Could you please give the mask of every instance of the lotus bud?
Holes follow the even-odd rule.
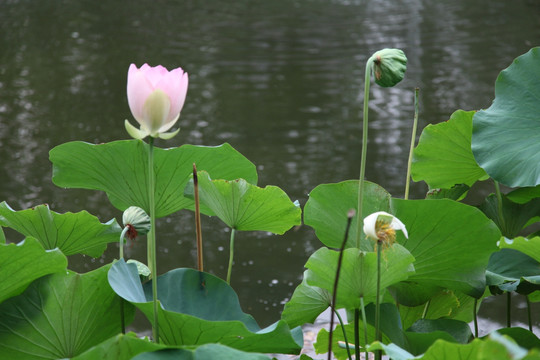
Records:
[[[383,87],[391,87],[397,84],[404,78],[404,74],[406,70],[407,59],[403,51],[399,49],[383,49],[373,54],[371,58],[372,62],[372,69],[375,80],[377,84]]]
[[[135,206],[131,206],[123,212],[123,223],[125,227],[128,227],[128,230],[125,236],[131,240],[135,239],[139,235],[145,235],[150,231],[151,227],[150,217],[146,213],[143,209]]]
[[[125,119],[125,127],[130,136],[136,139],[140,139],[150,136],[154,138],[170,139],[178,133],[179,129],[172,132],[167,132],[177,121],[185,101],[188,85],[188,75],[180,67],[169,71],[161,65],[154,67],[145,64],[139,69],[132,63],[128,70],[127,90],[128,103],[133,116],[140,126],[139,130]]]

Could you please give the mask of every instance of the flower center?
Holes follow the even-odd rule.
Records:
[[[391,224],[386,221],[382,220],[377,220],[375,225],[376,233],[378,239],[378,243],[382,243],[383,248],[390,246],[395,243],[396,237],[396,233],[394,229]]]

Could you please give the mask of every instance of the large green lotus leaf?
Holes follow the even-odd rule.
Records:
[[[198,347],[192,350],[185,349],[163,350],[150,353],[145,353],[137,356],[132,360],[207,360],[211,359],[228,360],[267,360],[270,358],[264,354],[250,353],[244,352],[219,344],[207,344]]]
[[[468,343],[472,339],[472,334],[469,325],[466,323],[461,321],[450,319],[420,319],[413,324],[406,332],[406,336],[408,340],[409,347],[406,349],[415,354],[420,354],[425,352],[436,340],[441,339],[453,342],[464,344]]]
[[[400,304],[411,307],[415,307],[424,304],[444,288],[434,285],[430,285],[421,281],[419,282],[407,280],[395,284],[388,288],[389,291],[397,302]]]
[[[428,305],[424,304],[414,307],[405,306],[400,303],[399,310],[404,329],[407,329],[418,320],[422,318],[429,319],[436,319],[444,317],[450,317],[453,311],[458,308],[460,304],[458,299],[454,292],[448,290],[444,290],[439,292],[430,299]]]
[[[535,334],[530,331],[520,327],[514,327],[512,328],[502,328],[496,330],[498,334],[505,335],[510,337],[521,347],[525,349],[530,350],[534,348],[540,349],[540,340]]]
[[[421,134],[418,145],[414,150],[411,170],[411,174],[414,181],[424,181],[432,188],[439,188],[448,189],[457,184],[465,184],[470,186],[479,180],[487,178],[487,174],[476,162],[471,149],[472,121],[475,111],[468,111],[459,110],[454,112],[448,121],[434,125],[428,125]]]
[[[53,164],[53,181],[58,187],[81,188],[105,191],[113,205],[122,211],[131,206],[139,206],[149,213],[147,178],[148,145],[140,140],[124,140],[97,145],[81,142],[70,142],[57,146],[50,151],[50,159]],[[242,178],[251,183],[257,184],[256,167],[227,143],[216,147],[195,146],[187,144],[177,148],[166,149],[154,148],[154,158],[156,217],[162,217],[192,205],[193,201],[183,196],[184,189],[193,171],[194,162],[198,169],[208,171],[213,178],[230,180]]]
[[[249,353],[242,352],[219,344],[208,344],[197,347],[194,349],[174,349],[162,344],[157,344],[146,339],[138,338],[133,332],[126,335],[119,334],[91,348],[82,354],[71,359],[74,360],[128,360],[132,359],[143,360],[159,359],[160,360],[170,359],[179,360],[205,360],[207,359],[254,360],[270,359],[263,354]]]
[[[120,309],[122,300],[112,290],[107,282],[107,273],[110,266],[106,266],[84,274],[69,272],[57,273],[43,277],[33,282],[23,293],[0,304],[0,354],[6,359],[60,359],[74,357],[102,342],[121,331],[121,322]],[[124,306],[126,319],[128,323],[134,318],[133,306]]]
[[[76,254],[84,254],[94,257],[100,257],[106,249],[108,243],[118,241],[120,234],[122,230],[114,218],[106,223],[101,223],[99,219],[85,211],[74,213],[69,212],[62,214],[51,211],[47,205],[40,205],[33,208],[19,211],[13,211],[6,202],[1,202],[0,207],[0,225],[12,228],[26,236],[35,237],[45,249],[59,248],[66,256]]]
[[[479,206],[479,208],[488,218],[492,219],[499,228],[503,236],[511,239],[515,237],[532,221],[540,214],[540,198],[536,198],[524,203],[516,203],[507,198],[505,195],[501,195],[502,199],[502,211],[503,219],[501,220],[499,216],[499,207],[497,198],[493,193],[485,199],[484,203]]]
[[[399,243],[409,250],[415,259],[414,265],[415,273],[409,277],[408,281],[421,285],[447,288],[453,290],[458,290],[479,299],[485,291],[485,272],[491,253],[497,250],[496,244],[502,235],[495,224],[476,208],[457,202],[445,199],[437,200],[410,200],[392,199],[393,214],[401,220],[407,228],[410,238],[398,237]]]
[[[360,297],[364,297],[364,305],[376,300],[377,288],[377,252],[364,252],[354,248],[344,250],[342,264],[337,292],[337,308],[360,308]],[[393,284],[404,280],[414,273],[414,269],[412,265],[414,258],[407,249],[397,244],[382,250],[380,288],[384,289]],[[315,286],[325,289],[331,293],[333,292],[339,252],[325,248],[321,248],[311,255],[305,266],[308,270],[307,284]]]
[[[103,342],[92,347],[80,355],[76,356],[71,360],[93,360],[97,359],[104,360],[129,360],[138,354],[150,351],[156,351],[167,347],[161,344],[157,344],[146,339],[142,339],[132,332],[127,334],[119,334]]]
[[[318,186],[310,192],[309,197],[304,209],[304,223],[315,229],[316,236],[325,246],[336,248],[340,248],[342,244],[348,221],[347,215],[350,209],[357,210],[358,204],[358,180],[349,180],[344,182],[329,184],[323,184]],[[378,211],[389,211],[390,194],[384,189],[375,183],[365,182],[364,187],[363,210],[363,218],[372,213]],[[347,248],[356,247],[357,220],[358,216],[355,216],[352,220],[350,228],[349,235],[346,245]],[[372,242],[366,240],[364,234],[361,234],[361,242],[360,249],[368,251],[374,250]]]
[[[533,187],[524,187],[518,188],[506,194],[507,198],[512,201],[516,203],[523,204],[528,202],[533,199],[540,198],[540,186]]]
[[[521,237],[517,237],[513,239],[502,239],[499,244],[499,248],[503,249],[505,248],[517,250],[529,256],[538,262],[540,262],[540,237],[527,238]]]
[[[2,280],[0,284],[0,303],[9,298],[18,295],[25,290],[31,282],[45,275],[65,270],[67,266],[67,260],[64,254],[58,250],[44,250],[37,240],[33,238],[27,238],[19,244],[0,244],[0,277]]]
[[[511,187],[535,186],[540,184],[540,131],[540,75],[540,48],[534,48],[525,54],[516,58],[510,66],[499,74],[495,84],[495,98],[491,106],[486,110],[480,111],[474,115],[473,124],[472,149],[477,162],[494,180]]]
[[[290,300],[285,305],[282,313],[281,318],[288,323],[289,327],[294,328],[309,323],[314,323],[317,317],[331,305],[332,298],[331,294],[327,290],[314,286],[308,285],[307,280],[309,276],[309,272],[305,270],[302,282],[295,290]]]
[[[287,324],[282,320],[264,329],[260,329],[252,317],[242,312],[236,294],[233,289],[222,280],[212,275],[194,270],[185,268],[176,269],[158,277],[158,298],[162,306],[159,307],[158,316],[160,338],[166,345],[198,345],[217,342],[240,350],[269,353],[299,353],[303,341],[300,327],[291,332]],[[109,274],[109,282],[114,290],[122,297],[136,306],[153,322],[153,312],[151,282],[141,285],[135,265],[120,260],[113,265]]]
[[[211,180],[209,174],[203,170],[198,173],[199,197],[200,203],[208,208],[231,228],[243,231],[266,231],[278,234],[283,234],[293,226],[301,224],[301,209],[291,201],[285,192],[278,187],[268,186],[261,188],[249,183],[245,179],[227,180]],[[185,190],[185,196],[193,199],[194,195],[193,180],[191,180]]]
[[[433,343],[423,355],[415,356],[411,354],[402,348],[395,344],[385,344],[377,342],[368,347],[368,351],[382,350],[394,360],[409,360],[413,359],[432,360],[469,359],[473,360],[501,360],[520,359],[521,357],[513,358],[506,350],[505,346],[495,341],[475,339],[470,344],[461,344],[439,339]]]
[[[406,360],[419,359],[422,357],[420,356],[417,357],[412,354],[404,349],[393,343],[387,344],[382,343],[378,342],[375,342],[368,346],[368,350],[371,352],[374,352],[378,350],[383,351],[384,354],[388,355],[389,358],[395,360]]]
[[[535,287],[539,290],[540,280],[540,263],[533,258],[513,248],[504,248],[499,251],[491,255],[486,273],[486,277],[487,285],[491,287],[496,286],[502,291],[516,291],[520,285],[523,287],[523,283],[527,282],[538,286]],[[532,292],[531,286],[527,286],[526,292]]]

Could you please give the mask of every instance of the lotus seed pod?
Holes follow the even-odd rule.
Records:
[[[124,226],[128,226],[129,228],[126,236],[131,239],[134,239],[138,235],[145,235],[150,231],[151,227],[150,217],[146,213],[143,209],[135,206],[131,206],[123,212],[123,222]]]
[[[404,74],[406,70],[407,59],[403,51],[399,49],[383,49],[372,55],[372,69],[375,80],[377,84],[383,87],[391,87],[397,84],[404,78]]]

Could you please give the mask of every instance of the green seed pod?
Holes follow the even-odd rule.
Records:
[[[371,58],[372,60],[372,69],[375,80],[377,84],[383,87],[391,87],[397,84],[404,78],[404,74],[406,70],[407,59],[403,51],[399,49],[383,49],[373,54]]]
[[[131,206],[123,212],[123,220],[124,226],[128,226],[129,228],[126,236],[131,239],[134,239],[138,235],[145,235],[150,231],[151,227],[151,223],[150,218],[143,209],[135,206]]]

